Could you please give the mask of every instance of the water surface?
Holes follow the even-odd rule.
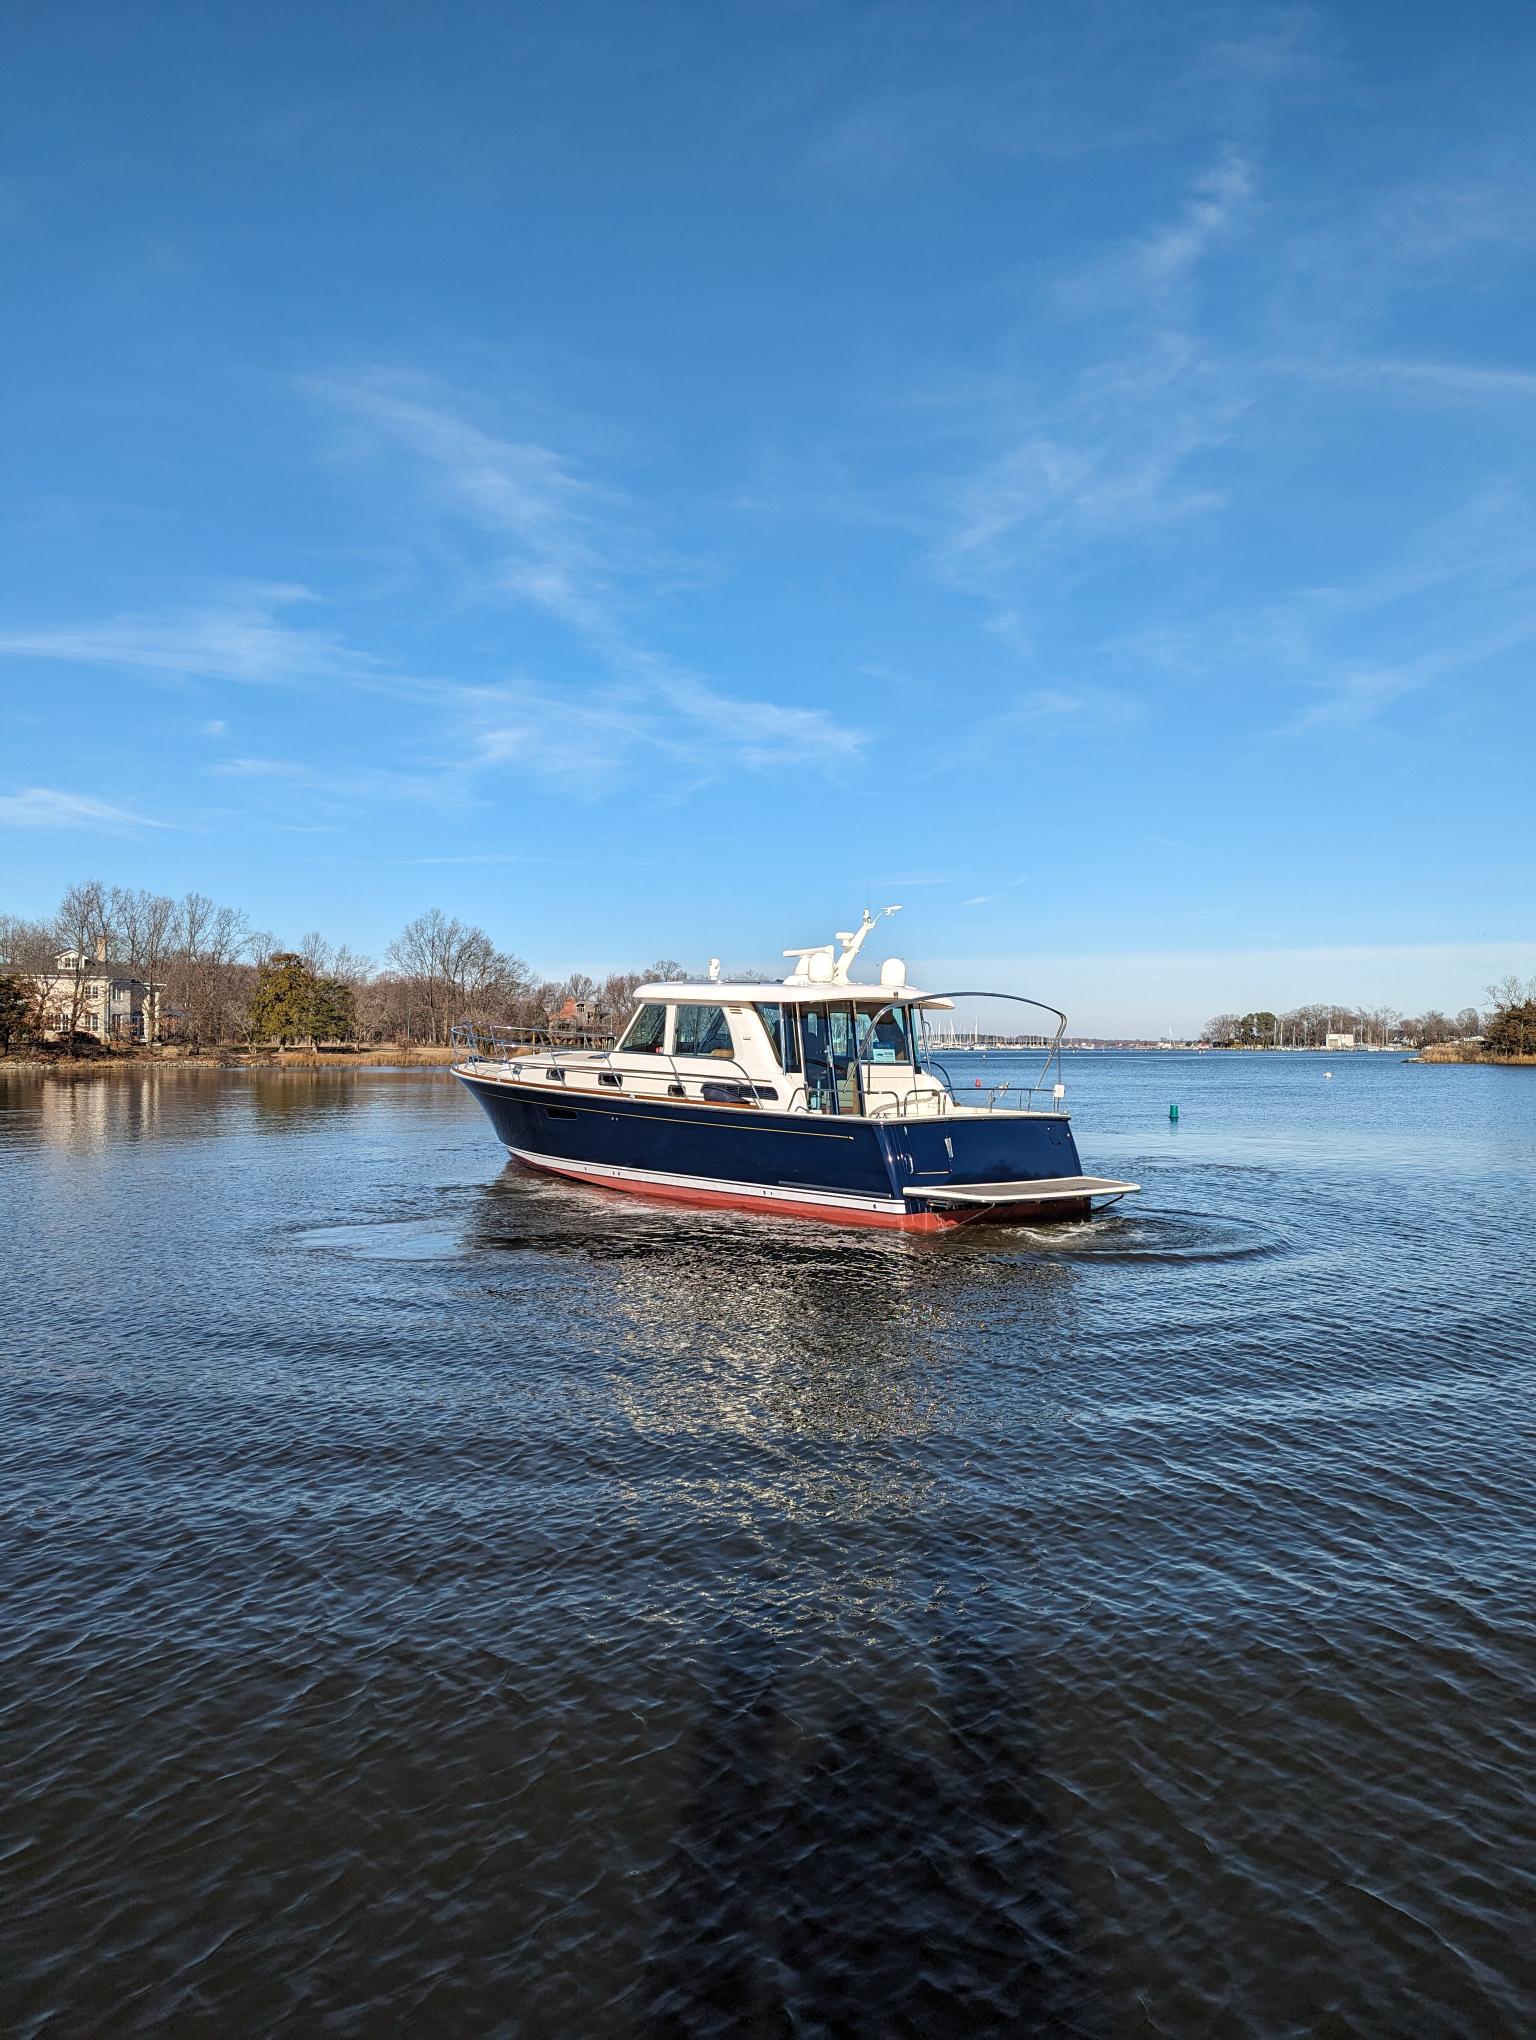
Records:
[[[1070,1058],[1066,1076],[1085,1168],[1142,1181],[1143,1196],[1090,1226],[911,1238],[667,1207],[539,1180],[506,1166],[481,1113],[442,1073],[154,1072],[84,1079],[0,1078],[0,1501],[0,2022],[20,2034],[192,2030],[640,2035],[1515,2033],[1532,2029],[1536,1707],[1535,1072],[1407,1067],[1385,1056],[1101,1056]]]

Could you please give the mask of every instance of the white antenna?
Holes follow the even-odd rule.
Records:
[[[865,908],[858,930],[848,932],[838,931],[836,939],[843,949],[833,966],[833,982],[847,983],[852,964],[879,919],[902,910],[900,904],[884,907],[880,916],[873,915]]]

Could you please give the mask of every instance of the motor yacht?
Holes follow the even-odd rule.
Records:
[[[795,967],[782,982],[722,982],[716,961],[703,981],[647,983],[637,988],[633,1011],[612,1049],[562,1048],[507,1032],[455,1027],[455,1075],[483,1106],[499,1138],[521,1164],[584,1183],[681,1202],[916,1231],[937,1231],[975,1222],[1081,1219],[1140,1186],[1083,1173],[1066,1107],[1060,1057],[1066,1015],[1040,1002],[1005,993],[926,992],[909,984],[902,959],[885,960],[874,983],[855,981],[852,969],[878,918],[866,910],[859,926],[828,944],[783,952]],[[956,1088],[928,1034],[957,999],[1005,998],[1052,1016],[1057,1023],[1036,1081]]]

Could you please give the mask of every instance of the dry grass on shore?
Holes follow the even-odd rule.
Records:
[[[448,1067],[456,1058],[456,1051],[447,1046],[405,1045],[348,1050],[287,1050],[231,1048],[209,1052],[147,1051],[110,1052],[97,1056],[75,1057],[28,1053],[0,1056],[0,1069],[75,1076],[111,1075],[155,1069],[254,1069],[297,1068],[340,1072],[372,1068]]]
[[[1451,1064],[1502,1067],[1536,1067],[1536,1055],[1510,1056],[1489,1054],[1481,1049],[1462,1043],[1449,1042],[1429,1045],[1420,1049],[1412,1060],[1424,1064]]]

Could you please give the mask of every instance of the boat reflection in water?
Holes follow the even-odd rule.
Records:
[[[1080,1913],[1072,1802],[1046,1716],[1043,1667],[998,1576],[1006,1529],[1031,1503],[1012,1483],[989,1501],[971,1450],[957,1463],[945,1441],[985,1436],[994,1386],[968,1361],[964,1327],[1020,1313],[1043,1342],[1070,1344],[1084,1268],[1057,1253],[925,1252],[921,1242],[712,1213],[681,1229],[664,1209],[634,1201],[595,1233],[578,1191],[510,1169],[478,1195],[468,1234],[473,1249],[572,1265],[570,1280],[542,1278],[543,1338],[561,1354],[565,1393],[605,1415],[598,1435],[571,1410],[558,1420],[588,1478],[601,1475],[601,1508],[557,1553],[560,1601],[572,1622],[601,1628],[621,1609],[625,1665],[650,1667],[643,1680],[614,1669],[625,1702],[610,1701],[632,1760],[621,1785],[605,1763],[570,1788],[601,1800],[606,1869],[623,1862],[636,1956],[626,1967],[593,1949],[591,1987],[617,2031],[640,2033],[963,2031],[979,2035],[1104,2031]],[[1058,1429],[1060,1392],[1041,1373],[1035,1421]]]
[[[787,951],[797,968],[780,984],[720,983],[716,964],[707,982],[642,985],[632,1015],[614,1051],[539,1049],[463,1027],[453,1030],[463,1052],[454,1073],[479,1101],[505,1145],[525,1165],[595,1184],[674,1200],[906,1230],[935,1231],[981,1220],[1077,1219],[1139,1186],[1083,1173],[1065,1106],[1059,1056],[1066,1016],[1015,994],[925,993],[908,984],[901,959],[887,959],[876,985],[853,982],[851,968],[876,919],[866,912],[859,928],[824,946]],[[1039,1080],[1029,1086],[1003,1085],[963,1103],[924,1039],[929,1016],[971,996],[1006,999],[1052,1014],[1057,1024]]]

